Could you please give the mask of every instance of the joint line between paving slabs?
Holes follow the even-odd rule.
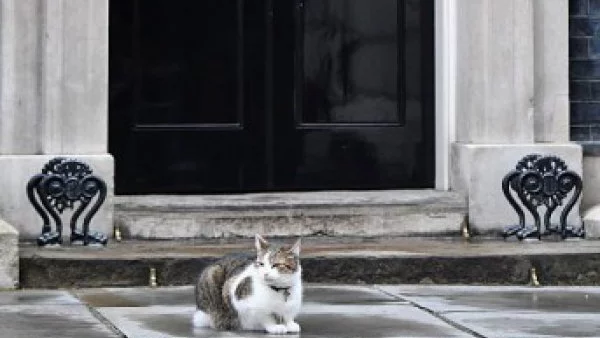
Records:
[[[118,335],[119,338],[128,338],[128,336],[118,329],[114,324],[101,314],[98,310],[87,304],[86,305],[88,309],[96,319],[97,319],[103,324],[108,327],[111,331]]]
[[[446,317],[428,308],[417,303],[387,291],[375,286],[375,289],[387,295],[395,298],[399,300],[405,301],[413,306],[430,314],[446,323],[455,328],[473,336],[479,338],[487,338],[487,337],[461,324],[457,323]]]
[[[120,338],[129,338],[128,336],[119,329],[109,320],[105,317],[96,309],[90,305],[88,304],[75,294],[74,293],[70,293],[72,296],[81,301],[81,303],[85,305],[92,315],[104,325],[107,327]]]

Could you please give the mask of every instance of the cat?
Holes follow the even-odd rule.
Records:
[[[198,327],[209,327],[219,330],[260,330],[272,334],[300,333],[300,325],[294,320],[300,311],[302,300],[302,287],[300,257],[300,238],[291,247],[273,246],[257,233],[255,237],[256,255],[231,255],[223,258],[203,270],[195,286],[195,294],[197,309],[193,318],[193,326]]]

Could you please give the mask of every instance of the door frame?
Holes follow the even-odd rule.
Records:
[[[456,64],[457,47],[456,32],[456,0],[434,0],[434,32],[435,46],[434,65],[435,73],[434,82],[435,90],[434,125],[436,137],[435,142],[435,190],[450,190],[451,144],[456,141]]]

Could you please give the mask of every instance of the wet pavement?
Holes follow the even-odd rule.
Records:
[[[321,338],[356,337],[554,337],[600,337],[600,287],[536,287],[492,286],[385,285],[341,285],[307,284],[305,290],[305,302],[298,321],[302,328],[302,334],[288,336]],[[117,337],[141,338],[194,337],[265,337],[261,332],[217,332],[207,329],[194,329],[191,325],[194,303],[193,288],[188,286],[158,288],[107,288],[68,290],[29,290],[0,292],[0,337],[90,337],[94,338]]]

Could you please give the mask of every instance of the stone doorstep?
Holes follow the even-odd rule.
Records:
[[[363,238],[353,237],[304,237],[302,250],[303,279],[308,282],[335,283],[385,283],[486,284],[525,285],[531,282],[531,268],[535,268],[539,282],[543,285],[600,285],[600,241],[589,240],[569,241],[545,241],[536,243],[508,242],[493,240],[466,241],[459,238],[440,239],[395,237]],[[156,283],[160,286],[192,284],[200,271],[207,265],[228,253],[253,251],[253,240],[245,238],[156,241],[126,241],[109,244],[108,248],[91,248],[64,246],[60,248],[39,248],[31,243],[20,243],[20,287],[29,288],[73,288],[119,286],[124,287],[149,285],[151,268],[156,270]]]
[[[458,235],[467,213],[466,199],[458,193],[425,189],[418,190],[342,191],[241,194],[229,195],[182,195],[116,196],[114,208],[115,225],[120,228],[122,235],[129,239],[171,239],[194,238],[252,237],[256,232],[272,236],[319,235],[342,236],[424,235]]]

